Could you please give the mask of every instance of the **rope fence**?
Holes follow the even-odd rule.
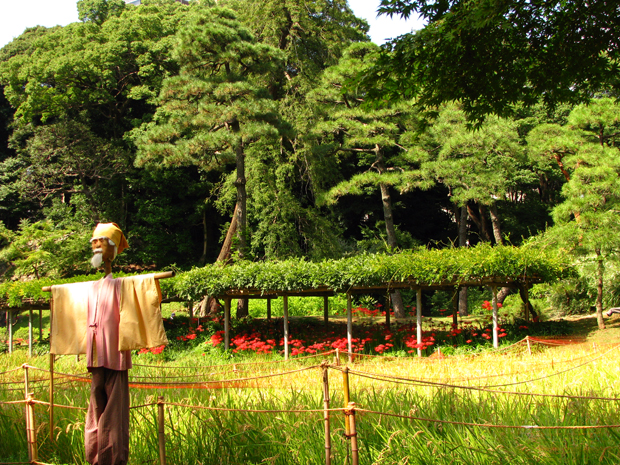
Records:
[[[437,382],[430,380],[363,371],[339,364],[339,354],[347,356],[356,355],[345,352],[331,351],[337,355],[337,363],[326,362],[285,371],[226,379],[183,382],[164,382],[130,381],[130,387],[144,389],[209,389],[257,387],[263,380],[293,376],[306,371],[321,370],[323,374],[323,408],[271,409],[232,408],[165,401],[162,395],[155,401],[129,407],[133,410],[156,408],[160,465],[166,465],[166,423],[165,408],[179,408],[220,412],[231,412],[261,415],[288,414],[323,414],[325,435],[325,464],[331,465],[332,458],[331,445],[331,419],[334,414],[344,414],[344,433],[349,445],[350,461],[353,465],[359,465],[357,417],[362,419],[368,415],[398,418],[405,420],[478,428],[557,430],[596,430],[620,428],[620,424],[572,425],[517,425],[460,421],[421,417],[391,412],[382,412],[358,406],[351,401],[350,376],[383,382],[445,389],[459,389],[493,394],[595,401],[620,401],[620,397],[590,396],[511,391],[491,388],[535,382],[575,370],[600,359],[615,350],[620,345],[614,345],[609,349],[590,358],[572,367],[540,377],[500,385],[472,386]],[[38,445],[34,411],[36,405],[47,407],[50,413],[50,437],[52,441],[54,427],[53,412],[55,408],[85,411],[85,407],[58,404],[53,401],[54,378],[58,377],[69,382],[90,383],[90,378],[81,374],[62,373],[25,364],[17,368],[5,371],[0,374],[5,375],[21,370],[25,371],[24,389],[14,388],[26,393],[25,399],[0,402],[0,406],[25,404],[26,432],[29,462],[0,462],[1,465],[24,463],[33,464],[44,463],[38,461]],[[341,373],[344,403],[344,407],[335,408],[330,406],[329,371]],[[50,382],[50,401],[34,399],[29,383]],[[238,372],[239,365],[271,365],[272,363],[217,365],[207,367],[192,367],[201,369],[233,367],[216,373],[220,375],[229,372]],[[29,380],[28,369],[48,373],[49,377]],[[5,381],[2,385],[17,385],[20,381]],[[184,378],[200,376],[193,373]],[[155,376],[150,379],[161,379],[163,376]],[[142,367],[163,368],[159,366],[147,366]],[[138,379],[149,379],[142,376]],[[182,376],[171,376],[176,379]]]

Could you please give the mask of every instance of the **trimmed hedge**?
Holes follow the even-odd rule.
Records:
[[[340,292],[345,292],[352,287],[379,286],[405,282],[414,285],[435,285],[488,280],[498,282],[530,279],[535,278],[547,282],[556,280],[569,275],[572,268],[566,257],[553,252],[527,247],[497,246],[482,244],[475,247],[434,250],[421,249],[405,251],[391,255],[385,254],[365,254],[341,259],[310,262],[299,259],[274,262],[240,262],[230,266],[211,265],[178,274],[175,278],[160,281],[162,292],[169,296],[177,295],[185,300],[199,300],[205,295],[221,295],[228,290],[250,289],[265,292],[278,292],[311,290],[325,287]],[[99,279],[102,274],[76,277],[60,281],[44,280],[0,284],[0,299],[8,301],[8,305],[18,307],[24,299],[49,300],[49,294],[41,292],[41,287],[57,284]]]

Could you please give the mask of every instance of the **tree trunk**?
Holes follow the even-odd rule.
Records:
[[[388,245],[392,253],[398,246],[396,237],[391,200],[388,186],[382,183],[380,187],[383,209]],[[391,300],[395,318],[405,318],[406,316],[403,300],[400,292],[397,290],[391,293]],[[380,173],[385,172],[385,167],[380,149],[377,145],[375,149],[377,160],[377,167]]]
[[[246,240],[247,236],[247,197],[245,171],[245,156],[243,143],[241,140],[235,149],[236,155],[236,165],[237,177],[235,183],[237,194],[236,210],[237,214],[237,226],[238,250],[239,258],[245,258],[247,251],[247,244]]]
[[[468,213],[467,206],[465,205],[460,208],[460,217],[458,235],[459,243],[459,247],[464,247],[468,245],[467,240],[467,225]],[[467,296],[467,287],[462,287],[459,291],[458,313],[462,316],[466,316],[470,314],[468,313]]]
[[[604,263],[601,255],[601,251],[600,247],[595,249],[597,260],[597,290],[596,309],[596,313],[597,321],[599,329],[605,329],[605,325],[603,317],[603,289],[604,267]]]
[[[488,222],[486,213],[487,213],[486,208],[483,204],[479,204],[479,208],[480,218],[482,228],[484,231],[484,237],[486,238],[487,242],[491,242],[491,238],[492,234],[491,229]]]
[[[237,211],[237,205],[235,207],[227,233],[216,262],[224,266],[230,264],[233,239],[237,231],[238,220]],[[215,315],[220,312],[222,306],[216,299],[210,296],[205,296],[194,308],[194,314],[202,318],[208,315]]]
[[[236,163],[237,177],[235,184],[237,191],[237,217],[238,227],[237,231],[238,243],[238,255],[240,259],[246,258],[247,252],[247,197],[245,171],[245,157],[243,140],[241,139],[236,149]],[[237,312],[236,314],[238,319],[246,317],[249,315],[248,299],[238,299]]]
[[[491,220],[492,224],[494,239],[495,237],[496,244],[500,245],[504,245],[503,239],[501,233],[500,223],[496,203],[493,203],[490,207],[489,211],[490,211]]]

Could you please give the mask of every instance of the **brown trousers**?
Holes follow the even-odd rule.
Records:
[[[85,454],[87,462],[93,465],[124,465],[128,462],[129,444],[129,397],[128,370],[118,371],[102,367],[88,368],[92,375],[91,391],[90,400],[85,423]]]

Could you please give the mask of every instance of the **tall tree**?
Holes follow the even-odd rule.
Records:
[[[239,258],[247,258],[247,217],[246,156],[248,146],[264,138],[277,138],[280,134],[280,124],[275,103],[268,93],[268,81],[264,79],[283,58],[280,51],[267,45],[257,43],[251,33],[241,25],[233,11],[228,9],[203,7],[196,10],[187,23],[179,32],[175,55],[181,67],[180,74],[166,79],[158,100],[159,105],[152,122],[143,125],[135,134],[135,141],[139,148],[137,163],[141,165],[152,164],[163,166],[197,165],[204,170],[220,169],[223,163],[235,163],[235,175],[238,253]],[[245,316],[247,309],[239,308],[237,316]]]
[[[334,157],[338,162],[355,164],[358,168],[350,178],[342,180],[327,193],[325,199],[334,202],[342,195],[360,194],[365,189],[379,190],[382,203],[388,250],[393,253],[398,247],[390,187],[409,187],[414,177],[410,171],[412,163],[399,141],[410,117],[410,106],[403,102],[383,109],[366,110],[361,107],[366,89],[360,88],[353,92],[344,90],[344,84],[357,71],[362,71],[373,64],[379,50],[378,46],[368,43],[352,44],[345,52],[338,64],[325,70],[319,87],[308,95],[308,99],[322,109],[313,132],[317,144],[316,149],[326,156]],[[393,292],[392,300],[396,317],[405,317],[405,311],[400,292]]]
[[[567,131],[574,132],[572,140],[576,141],[574,154],[566,158],[566,169],[570,171],[567,182],[561,190],[566,200],[553,209],[553,215],[556,225],[550,232],[549,236],[555,239],[560,247],[574,254],[579,260],[580,266],[588,272],[587,266],[590,262],[595,264],[596,314],[599,328],[604,329],[603,312],[603,295],[606,264],[615,259],[620,249],[620,223],[617,218],[620,207],[620,160],[616,139],[620,133],[620,106],[610,98],[594,99],[590,104],[577,106],[569,115]]]
[[[480,121],[486,114],[508,115],[515,103],[535,104],[541,96],[550,108],[561,102],[583,102],[589,100],[592,94],[602,89],[619,91],[620,24],[617,20],[620,10],[618,2],[600,2],[554,0],[533,2],[526,0],[382,0],[379,11],[385,14],[408,16],[418,14],[429,23],[421,30],[395,39],[386,48],[374,71],[366,74],[365,80],[377,83],[372,95],[381,98],[416,97],[418,105],[431,110],[443,102],[460,101],[469,119]]]

